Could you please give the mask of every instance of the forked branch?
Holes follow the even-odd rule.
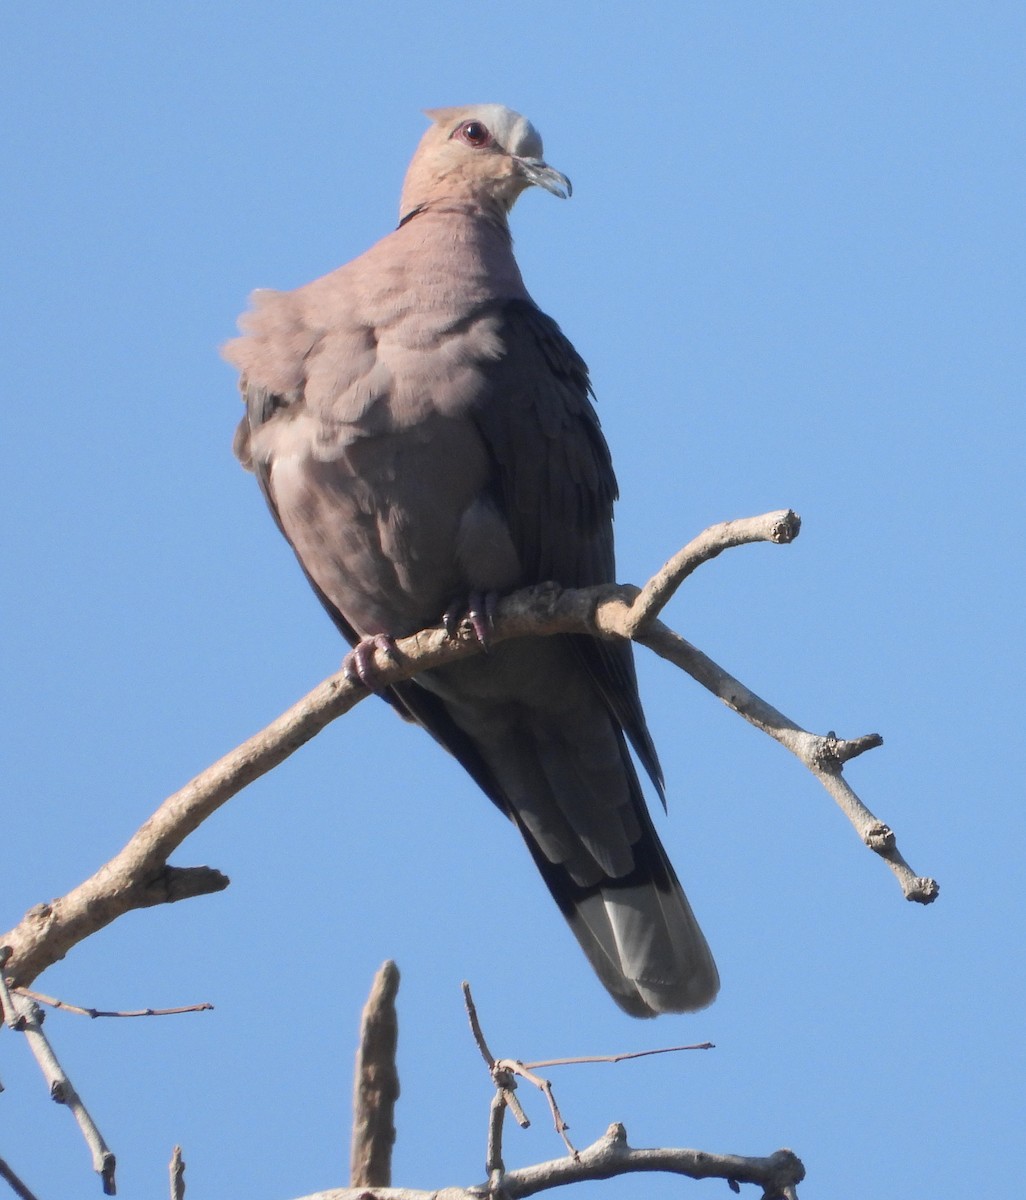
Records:
[[[800,524],[794,512],[781,511],[711,527],[673,557],[643,589],[613,584],[567,591],[552,583],[524,590],[503,600],[498,608],[492,642],[518,637],[575,633],[637,641],[680,667],[746,719],[794,752],[825,786],[855,826],[864,842],[892,866],[906,897],[926,904],[937,896],[936,882],[916,876],[898,852],[891,831],[866,808],[841,776],[844,762],[882,741],[873,733],[848,741],[803,730],[655,618],[671,595],[692,571],[727,548],[757,541],[783,544],[796,537]],[[367,696],[367,690],[338,671],[267,726],[168,798],[120,851],[94,875],[60,899],[34,907],[0,942],[12,948],[7,971],[13,985],[26,986],[78,943],[128,911],[221,890],[229,880],[210,867],[177,868],[167,861],[186,837],[231,797],[282,762],[321,730]],[[452,636],[438,626],[397,641],[397,660],[380,652],[374,661],[382,687],[407,679],[424,670],[481,653],[481,646],[468,628]]]
[[[6,948],[0,948],[0,995],[4,1016],[4,1023],[12,1030],[23,1033],[46,1081],[51,1099],[55,1102],[67,1106],[76,1120],[91,1155],[93,1168],[100,1177],[104,1195],[116,1194],[115,1174],[116,1160],[70,1079],[58,1060],[42,1028],[44,1015],[35,1001],[12,993],[8,988],[3,977],[3,970]]]
[[[529,1123],[515,1100],[513,1074],[537,1085],[545,1093],[559,1133],[565,1138],[565,1126],[547,1081],[539,1079],[521,1060],[494,1059],[483,1032],[468,984],[463,983],[463,994],[474,1039],[497,1088],[490,1109],[487,1182],[476,1185],[427,1190],[367,1185],[327,1190],[306,1196],[300,1200],[516,1200],[572,1183],[642,1172],[674,1174],[693,1179],[720,1178],[736,1192],[743,1182],[761,1187],[763,1200],[797,1200],[796,1186],[805,1176],[804,1166],[793,1152],[783,1149],[765,1157],[746,1157],[679,1148],[636,1149],[629,1146],[623,1124],[611,1124],[603,1136],[580,1152],[568,1144],[567,1156],[506,1172],[501,1161],[501,1117],[508,1105],[523,1126]],[[366,1014],[379,1008],[384,991],[394,1000],[391,984],[399,979],[393,963],[386,963],[376,978],[364,1015],[355,1089],[359,1095],[364,1061],[376,1055],[367,1048],[374,1039]],[[551,1065],[621,1060],[661,1051],[555,1060]],[[394,1041],[385,1049],[390,1072],[394,1071]],[[356,1127],[364,1119],[358,1112],[354,1119],[354,1145]],[[694,1047],[673,1047],[677,1050],[708,1048],[706,1044]]]
[[[502,1196],[515,1200],[573,1183],[605,1179],[633,1173],[657,1173],[672,1174],[696,1180],[717,1178],[725,1181],[736,1191],[739,1184],[752,1184],[762,1189],[762,1200],[797,1200],[797,1185],[805,1178],[805,1168],[793,1151],[783,1148],[766,1157],[748,1157],[682,1148],[632,1148],[628,1143],[624,1126],[613,1123],[602,1137],[573,1157],[569,1156],[509,1171],[502,1178]],[[481,1200],[496,1194],[486,1185],[438,1189],[431,1191],[405,1188],[331,1189],[302,1197],[298,1200]]]

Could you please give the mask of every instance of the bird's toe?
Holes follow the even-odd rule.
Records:
[[[344,673],[349,680],[363,684],[369,690],[376,693],[381,690],[380,672],[375,662],[375,655],[379,651],[393,661],[397,661],[399,656],[395,643],[395,638],[389,635],[379,634],[361,639],[345,657],[342,667]]]
[[[450,639],[455,639],[464,620],[468,623],[476,639],[487,653],[490,647],[499,595],[496,591],[472,591],[468,597],[457,599],[444,611],[442,618],[442,623]]]

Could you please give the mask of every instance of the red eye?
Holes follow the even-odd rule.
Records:
[[[466,144],[474,148],[481,148],[490,144],[492,140],[491,134],[487,127],[481,122],[476,120],[468,120],[458,127],[453,136],[457,137]]]

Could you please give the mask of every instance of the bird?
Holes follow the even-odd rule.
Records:
[[[397,227],[354,260],[293,291],[257,290],[223,356],[238,370],[245,409],[233,446],[239,461],[254,473],[272,515],[321,603],[350,647],[346,669],[373,688],[373,649],[467,611],[485,641],[497,595],[549,580],[571,589],[615,581],[612,513],[618,490],[585,363],[557,325],[530,298],[513,253],[509,216],[516,199],[532,186],[566,199],[571,181],[545,161],[541,136],[527,118],[500,104],[426,109],[429,123],[405,175]],[[633,749],[665,807],[663,773],[643,714],[630,645],[578,634],[494,643],[486,653],[436,668],[381,691],[385,699],[450,752],[523,837],[540,874],[600,980],[619,1006],[635,1018],[696,1010],[712,1002],[720,985],[714,959],[655,830],[628,746]]]

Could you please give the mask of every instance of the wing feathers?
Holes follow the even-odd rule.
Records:
[[[255,472],[274,518],[292,544],[314,591],[347,641],[358,640],[345,554],[353,571],[369,569],[396,591],[396,612],[417,613],[417,580],[434,579],[438,610],[457,597],[423,569],[423,529],[468,590],[502,577],[514,586],[552,579],[571,588],[615,579],[611,516],[617,489],[610,458],[591,400],[586,366],[554,323],[527,300],[488,302],[447,328],[443,352],[427,338],[405,360],[405,373],[383,365],[377,340],[349,331],[352,355],[332,332],[306,327],[303,306],[285,293],[267,295],[228,355],[245,369],[252,363],[261,384],[242,381],[247,411],[236,438],[237,454]],[[625,733],[662,797],[662,775],[640,704],[630,646],[575,636],[502,644],[489,656],[446,667],[389,690],[386,699],[454,754],[486,794],[516,823],[559,906],[604,984],[624,1009],[637,1017],[701,1007],[713,998],[719,982],[710,953],[652,826],[624,737]],[[286,454],[279,482],[290,489],[287,512],[275,487],[275,452]],[[470,463],[481,478],[477,493],[465,495]],[[345,527],[332,528],[331,513],[352,514]],[[316,533],[302,527],[313,512],[319,514]]]

